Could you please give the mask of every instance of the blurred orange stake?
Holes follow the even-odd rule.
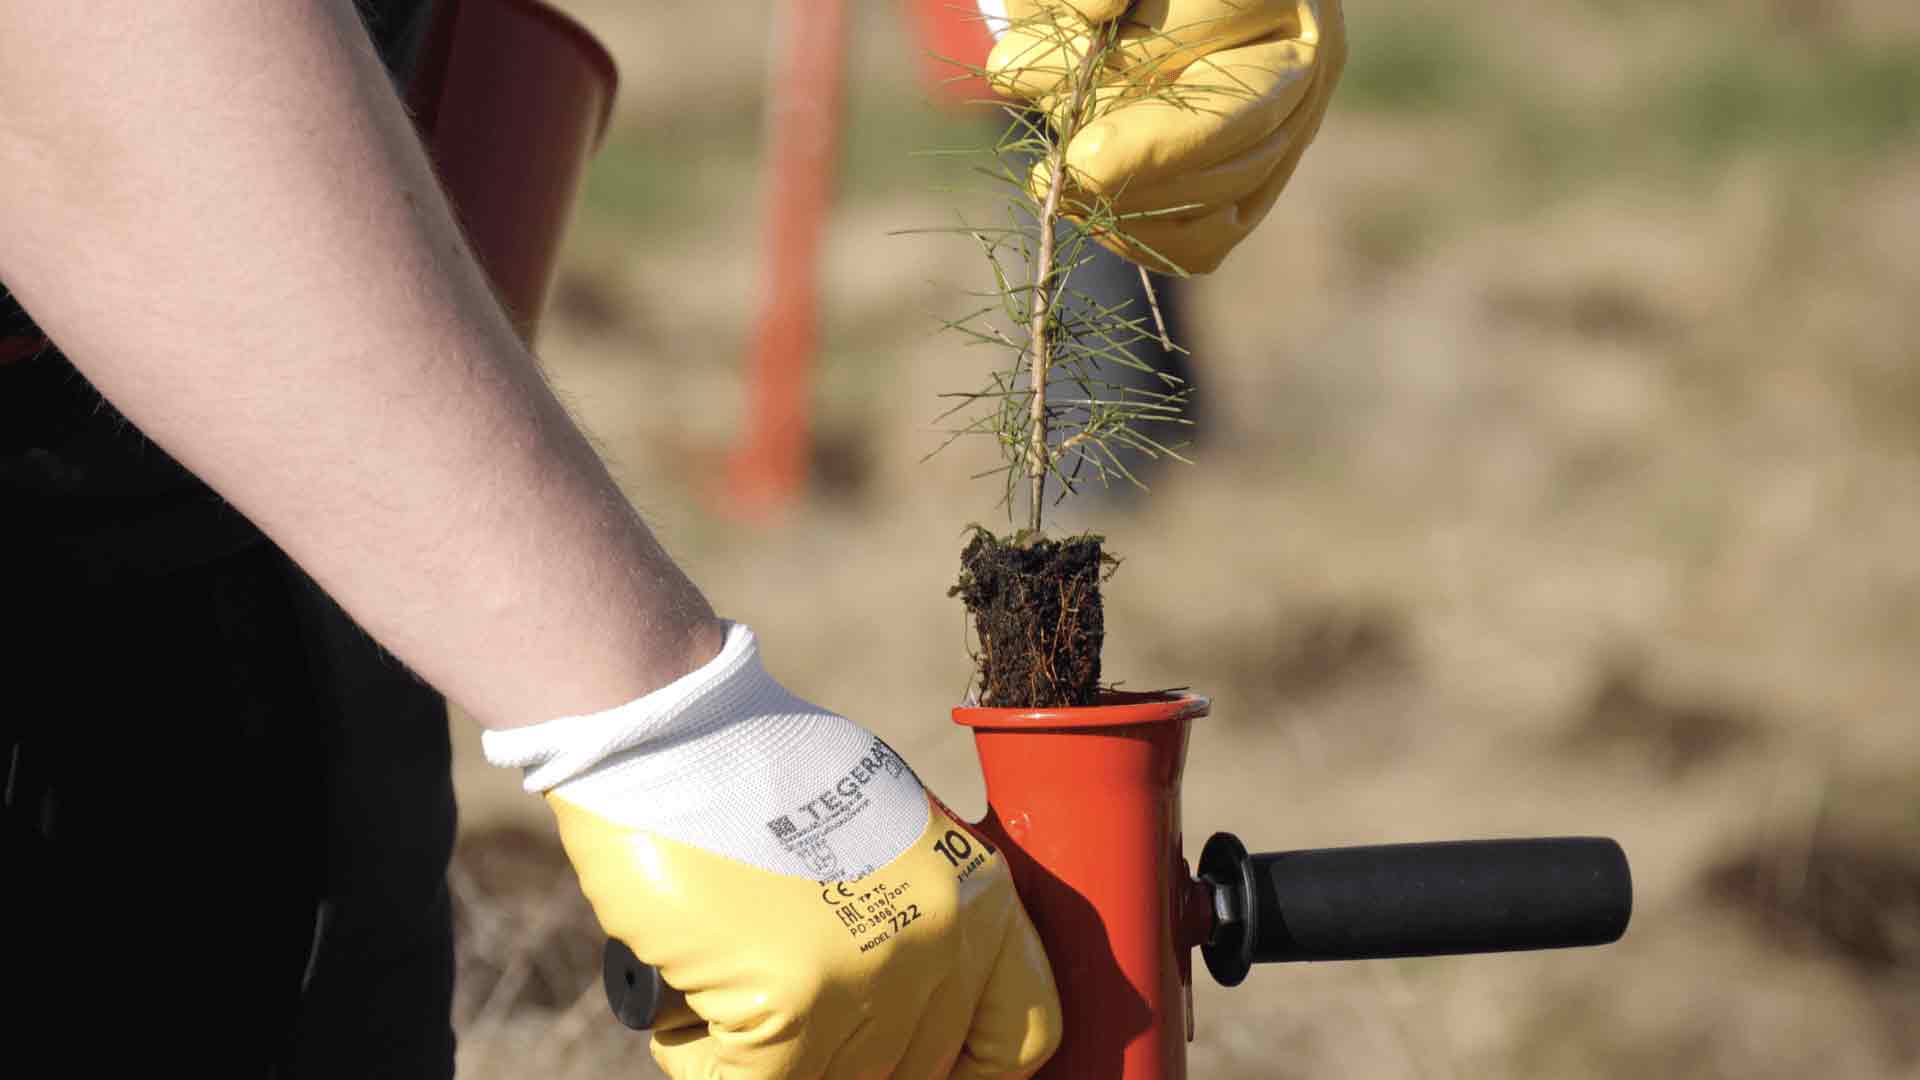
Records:
[[[769,152],[765,168],[767,245],[762,263],[761,300],[748,372],[750,398],[746,418],[746,444],[729,457],[726,513],[744,520],[769,521],[794,504],[804,489],[809,465],[812,367],[818,340],[818,267],[821,235],[830,200],[843,118],[843,73],[847,24],[845,0],[785,0],[778,14],[777,55],[770,85],[767,124]]]

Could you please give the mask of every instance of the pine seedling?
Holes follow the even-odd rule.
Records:
[[[1001,352],[983,388],[941,395],[952,403],[939,419],[953,424],[929,458],[964,436],[990,437],[1000,450],[1000,465],[979,475],[999,477],[1010,524],[1025,490],[1026,526],[1005,541],[978,527],[962,555],[962,573],[955,589],[974,619],[979,701],[983,705],[1028,708],[1092,705],[1098,700],[1104,627],[1101,584],[1118,562],[1102,551],[1102,538],[1090,535],[1055,541],[1043,536],[1045,509],[1091,482],[1145,485],[1127,463],[1130,457],[1187,459],[1164,433],[1185,424],[1189,387],[1135,355],[1149,342],[1174,352],[1145,268],[1141,272],[1146,307],[1105,303],[1075,286],[1074,275],[1095,257],[1095,246],[1104,240],[1157,270],[1183,276],[1181,268],[1128,234],[1140,218],[1199,209],[1187,205],[1140,214],[1121,212],[1124,192],[1101,193],[1070,170],[1066,154],[1075,137],[1113,110],[1150,96],[1178,107],[1216,108],[1222,93],[1184,90],[1153,63],[1130,62],[1148,54],[1179,55],[1183,50],[1137,25],[1104,24],[1089,36],[1082,25],[1047,11],[1017,28],[1028,31],[1046,68],[1028,69],[1055,87],[1039,112],[999,103],[1011,123],[976,168],[1004,198],[1000,220],[931,231],[963,234],[977,244],[992,274],[993,288],[974,294],[975,309],[943,324],[968,344]],[[1147,389],[1108,377],[1125,367],[1150,374]]]
[[[1153,368],[1137,355],[1150,342],[1167,351],[1186,351],[1170,340],[1145,266],[1183,277],[1181,268],[1128,234],[1129,225],[1144,218],[1192,211],[1192,205],[1125,214],[1116,207],[1124,193],[1098,194],[1073,176],[1065,154],[1074,137],[1113,109],[1150,96],[1183,108],[1217,107],[1219,88],[1206,95],[1178,86],[1153,64],[1122,65],[1120,52],[1147,53],[1155,37],[1140,27],[1106,23],[1089,39],[1079,26],[1047,13],[1021,24],[1045,43],[1034,51],[1047,59],[1028,70],[1059,81],[1044,113],[997,101],[1010,123],[992,147],[937,152],[986,159],[973,167],[1004,197],[1000,221],[918,231],[965,235],[978,245],[992,275],[993,288],[972,294],[979,306],[942,324],[967,343],[1003,352],[982,388],[940,395],[952,403],[938,418],[947,436],[929,458],[964,436],[987,436],[1000,450],[1001,464],[979,475],[999,477],[1009,520],[1014,521],[1024,486],[1028,531],[1041,532],[1046,507],[1092,483],[1146,486],[1127,464],[1130,457],[1187,461],[1172,434],[1182,424],[1190,390],[1177,376]],[[1093,260],[1096,242],[1121,239],[1141,268],[1146,305],[1104,303],[1075,287],[1074,274]],[[1148,386],[1128,385],[1111,376],[1124,368],[1146,373]],[[1116,86],[1112,74],[1123,69],[1128,79]],[[985,75],[979,68],[956,65],[964,73]]]

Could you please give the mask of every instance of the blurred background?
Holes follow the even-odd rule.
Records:
[[[1268,222],[1215,274],[1190,284],[1187,342],[1206,411],[1191,466],[1159,472],[1150,499],[1090,501],[1075,513],[1127,561],[1107,589],[1107,676],[1136,689],[1189,684],[1216,703],[1194,735],[1185,792],[1188,851],[1223,828],[1261,849],[1502,835],[1611,834],[1633,859],[1638,910],[1619,946],[1568,953],[1264,968],[1231,992],[1196,980],[1195,1078],[1920,1077],[1920,6],[1909,0],[1348,0],[1352,61],[1319,140]],[[777,524],[747,527],[725,515],[724,455],[744,437],[750,336],[760,288],[763,105],[773,37],[767,0],[558,0],[608,42],[623,71],[613,130],[589,177],[540,345],[552,375],[665,541],[725,615],[755,624],[779,679],[879,731],[962,813],[985,805],[968,737],[948,717],[970,674],[961,608],[946,596],[969,522],[1003,523],[984,445],[933,458],[941,392],[976,388],[988,358],[937,331],[987,281],[976,249],[963,239],[888,235],[987,207],[954,164],[915,151],[992,140],[994,122],[934,107],[901,0],[856,2],[848,63],[848,125],[822,263],[822,328],[808,497]],[[457,722],[464,831],[453,879],[460,909],[463,1077],[651,1075],[643,1038],[614,1025],[597,985],[599,935],[551,839],[543,806],[478,759],[475,727]]]

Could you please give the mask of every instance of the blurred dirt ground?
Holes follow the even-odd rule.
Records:
[[[1351,69],[1318,143],[1270,220],[1215,276],[1192,283],[1193,347],[1208,410],[1194,466],[1162,474],[1150,500],[1107,500],[1075,511],[1128,560],[1109,588],[1107,672],[1133,687],[1193,685],[1216,702],[1194,739],[1185,795],[1189,851],[1219,828],[1263,847],[1584,832],[1617,836],[1633,859],[1639,903],[1624,943],[1587,952],[1263,969],[1234,992],[1199,984],[1191,1075],[1208,1078],[1920,1076],[1920,295],[1920,7],[1907,0],[1553,0],[1536,4],[1353,0]],[[983,273],[967,243],[888,233],[951,222],[961,176],[912,152],[991,132],[927,106],[896,4],[860,5],[842,195],[827,244],[814,497],[779,527],[741,528],[721,515],[720,457],[739,436],[760,230],[758,147],[770,5],[569,0],[617,52],[626,78],[613,139],[594,169],[542,347],[545,362],[667,544],[727,615],[755,624],[779,678],[879,731],[963,812],[984,804],[968,741],[946,718],[968,679],[961,611],[946,595],[968,522],[997,520],[979,446],[920,461],[937,442],[938,391],[973,388],[981,358],[935,332]],[[463,1077],[649,1075],[643,1039],[614,1027],[595,988],[597,933],[549,841],[543,809],[474,755],[472,725],[460,725]]]

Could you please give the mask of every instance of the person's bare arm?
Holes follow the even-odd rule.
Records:
[[[0,6],[0,275],[82,371],[140,428],[251,517],[403,661],[489,726],[512,726],[616,706],[695,668],[718,650],[722,633],[704,599],[657,545],[522,349],[459,234],[410,125],[347,0],[87,4],[20,0]]]

